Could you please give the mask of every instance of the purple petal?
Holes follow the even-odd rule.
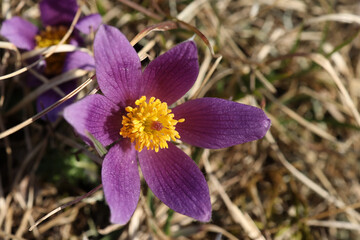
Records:
[[[41,19],[44,26],[51,25],[56,25],[61,24],[68,25],[72,22],[78,8],[77,1],[75,0],[42,0],[40,3],[40,9]]]
[[[111,223],[123,224],[127,223],[135,210],[140,196],[140,182],[135,149],[129,144],[125,144],[129,141],[123,141],[119,144],[115,144],[106,155],[102,165],[102,181],[105,198],[110,208],[111,214]]]
[[[143,92],[149,97],[153,96],[170,105],[184,95],[193,85],[198,75],[199,70],[197,48],[193,41],[186,41],[176,46],[162,55],[158,57],[149,64],[144,71],[143,76]]]
[[[92,30],[94,33],[98,28],[100,25],[102,21],[101,15],[99,14],[90,14],[90,15],[83,17],[79,20],[75,27],[81,32],[85,34],[90,34]]]
[[[173,109],[174,114],[176,119],[185,118],[185,122],[176,124],[176,129],[181,137],[180,140],[199,147],[215,149],[216,148],[223,148],[251,141],[262,138],[270,128],[271,122],[261,109],[251,106],[216,98],[202,98],[189,101],[182,104]]]
[[[64,111],[64,117],[89,144],[89,140],[86,136],[86,131],[90,132],[97,140],[105,146],[110,144],[114,142],[120,138],[119,132],[120,132],[122,118],[120,108],[111,101],[104,96],[99,94],[95,94],[86,97],[72,105],[68,106]]]
[[[37,112],[40,112],[46,108],[53,104],[61,98],[57,93],[51,90],[40,95],[37,99],[36,104]],[[59,111],[63,110],[64,107],[63,106],[64,104],[68,104],[67,105],[71,103],[70,101],[66,101],[66,102],[53,110],[49,112],[49,113],[42,117],[43,120],[48,120],[51,122],[55,122],[58,116]],[[62,109],[59,108],[62,107]]]
[[[62,98],[59,94],[52,90],[50,90],[38,96],[36,105],[37,107],[37,112],[41,112],[41,111],[55,103]],[[59,112],[61,112],[64,108],[73,103],[73,98],[68,100],[42,117],[42,119],[47,120],[51,122],[55,122],[59,116]],[[70,93],[74,88],[75,90],[76,82],[74,81],[70,81],[59,86],[60,89],[66,94]]]
[[[87,53],[82,51],[75,51],[73,52],[69,52],[66,57],[63,69],[63,72],[65,72],[69,71],[73,69],[78,69],[91,70],[95,69],[95,62],[93,57]]]
[[[69,44],[70,44],[77,47],[82,46],[84,42],[81,36],[79,36],[78,32],[74,32],[73,35],[74,35],[70,40]]]
[[[142,150],[138,155],[142,172],[147,183],[156,196],[169,207],[177,212],[191,217],[204,222],[210,221],[211,215],[211,205],[209,192],[206,180],[194,161],[183,152],[171,143],[169,143],[169,149],[161,149],[157,152],[150,150]]]
[[[38,32],[38,28],[31,23],[25,20],[20,17],[14,17],[10,19],[3,22],[0,32],[0,34],[6,38],[17,47],[21,49],[30,50],[34,49],[35,47],[35,37]]]
[[[139,94],[139,87],[141,83],[141,67],[140,60],[136,52],[124,35],[117,29],[113,27],[105,25],[101,25],[96,35],[94,42],[94,49],[97,77],[100,88],[105,95],[114,102],[121,103],[127,105],[140,97]]]

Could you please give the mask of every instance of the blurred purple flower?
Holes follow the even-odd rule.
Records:
[[[3,22],[0,33],[17,47],[22,50],[31,50],[38,48],[47,47],[58,44],[69,28],[78,8],[76,0],[42,0],[39,5],[43,29],[39,29],[29,21],[17,16]],[[47,58],[40,70],[49,78],[70,70],[79,68],[89,70],[94,68],[94,58],[87,53],[80,51],[76,51],[68,53],[57,53]],[[76,29],[67,43],[77,46],[81,44],[83,41],[79,33],[88,34],[93,30],[96,30],[101,23],[101,16],[98,14],[93,14],[80,18],[75,27]],[[49,91],[40,96],[37,101],[37,107],[38,111],[51,105],[62,97],[53,91]],[[75,82],[70,82],[59,87],[65,93],[69,93],[69,90],[74,88]],[[49,120],[55,121],[58,113],[65,105],[56,109],[48,114]],[[41,83],[38,81],[31,81],[30,85],[37,86]]]
[[[181,137],[182,141],[202,148],[223,148],[263,138],[272,123],[261,109],[226,100],[214,98],[205,98],[188,101],[170,110],[167,107],[174,103],[190,89],[196,80],[199,70],[196,44],[192,41],[183,42],[154,60],[142,71],[139,57],[124,35],[114,27],[103,25],[98,30],[94,43],[96,74],[101,91],[104,95],[97,94],[88,96],[64,110],[64,117],[89,144],[86,132],[90,132],[99,142],[105,146],[115,143],[109,150],[103,161],[102,172],[102,179],[105,197],[111,209],[111,222],[122,224],[128,222],[137,205],[140,192],[140,181],[137,162],[138,159],[144,177],[149,187],[160,200],[177,212],[205,222],[211,219],[211,204],[207,182],[194,161],[170,141]]]

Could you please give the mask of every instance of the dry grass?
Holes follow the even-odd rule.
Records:
[[[360,138],[360,17],[360,3],[356,0],[331,1],[327,0],[284,0],[262,1],[255,0],[189,1],[154,1],[99,0],[98,8],[93,0],[82,6],[82,12],[86,14],[100,10],[104,23],[116,26],[131,40],[139,33],[151,25],[176,18],[196,28],[177,22],[170,31],[161,26],[154,30],[168,30],[163,32],[156,31],[141,39],[135,46],[145,63],[175,44],[193,36],[196,31],[202,31],[214,48],[214,57],[199,36],[194,39],[198,43],[201,69],[197,82],[186,98],[209,96],[224,98],[263,107],[272,121],[270,132],[262,140],[215,151],[203,150],[184,145],[184,150],[196,160],[207,178],[211,194],[213,213],[211,223],[200,223],[171,211],[154,197],[143,182],[140,203],[129,224],[123,226],[109,225],[109,213],[101,190],[82,201],[61,211],[29,232],[29,228],[35,221],[59,206],[75,199],[100,184],[99,164],[101,160],[93,149],[89,148],[73,135],[71,127],[62,119],[52,124],[35,118],[34,101],[38,95],[75,75],[58,77],[45,83],[37,89],[30,89],[25,83],[26,74],[19,74],[18,70],[28,72],[20,62],[28,56],[20,52],[4,39],[0,43],[0,111],[0,239],[241,239],[358,239],[360,235],[360,186],[359,182]],[[37,4],[32,1],[2,1],[2,20],[17,14],[29,19],[38,19]],[[89,72],[81,82],[83,87],[77,97],[96,91],[97,87]],[[64,45],[46,52],[45,57],[53,51],[69,51]],[[87,73],[77,72],[79,76]]]

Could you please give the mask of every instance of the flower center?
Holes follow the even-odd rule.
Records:
[[[43,48],[58,44],[67,32],[67,28],[64,26],[47,26],[46,28],[37,35],[35,37],[36,44],[36,48]],[[65,61],[66,55],[66,53],[55,53],[50,56],[51,57],[46,58],[46,63],[45,74],[48,75],[57,75],[61,73]]]
[[[158,152],[160,148],[168,148],[167,141],[179,139],[180,138],[179,134],[175,129],[175,125],[179,122],[185,122],[184,118],[177,120],[173,119],[174,115],[165,102],[162,102],[154,97],[151,97],[147,103],[145,98],[147,97],[143,96],[134,102],[137,107],[126,107],[125,109],[128,113],[123,116],[122,124],[123,126],[120,131],[120,135],[124,137],[130,138],[131,142],[135,142],[135,149],[140,152],[145,147],[149,150],[154,150]]]

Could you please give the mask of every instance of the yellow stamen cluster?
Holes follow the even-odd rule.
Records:
[[[43,48],[58,44],[67,32],[67,28],[63,26],[48,26],[36,36],[35,37],[36,44],[36,48]],[[57,75],[61,73],[64,63],[66,57],[66,53],[56,53],[49,56],[51,57],[46,58],[46,63],[45,74],[48,75]],[[67,42],[64,43],[68,43],[68,40]]]
[[[129,113],[123,116],[122,124],[123,126],[120,131],[120,135],[124,137],[130,138],[131,142],[135,142],[135,149],[140,152],[145,147],[149,150],[154,150],[157,152],[163,148],[168,148],[167,141],[171,140],[175,141],[180,138],[179,134],[175,129],[175,125],[179,122],[184,122],[184,119],[175,120],[171,110],[168,108],[167,103],[163,102],[153,97],[147,102],[145,96],[142,97],[134,102],[137,107],[126,107],[125,110]]]
[[[46,26],[46,28],[42,31],[36,36],[35,35],[36,44],[38,48],[42,48],[47,47],[58,44],[67,32],[67,28],[63,26]]]

